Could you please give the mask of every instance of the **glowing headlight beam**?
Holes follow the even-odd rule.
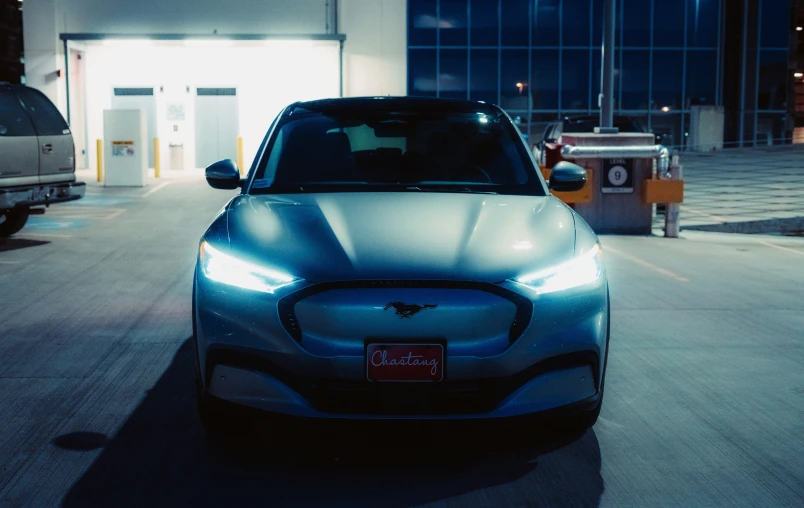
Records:
[[[524,285],[540,294],[550,293],[569,289],[595,283],[601,276],[603,271],[602,254],[600,247],[596,244],[591,250],[569,261],[553,267],[528,274],[512,279],[517,283]]]
[[[200,254],[201,268],[205,277],[211,280],[240,288],[267,293],[272,293],[281,288],[300,280],[288,274],[265,267],[252,264],[222,252],[205,241],[200,245]]]

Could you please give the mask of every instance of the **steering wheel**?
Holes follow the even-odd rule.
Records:
[[[456,173],[456,179],[480,183],[492,183],[492,180],[486,171],[478,165],[468,164],[458,169]]]

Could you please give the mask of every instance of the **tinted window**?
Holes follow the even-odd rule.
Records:
[[[471,78],[470,99],[474,100],[497,104],[498,100],[498,69],[499,55],[497,50],[477,50],[473,49],[470,53],[471,67]]]
[[[64,119],[61,114],[51,102],[40,92],[28,88],[19,90],[19,95],[26,109],[33,121],[38,136],[60,135],[65,134],[68,127]]]
[[[533,3],[526,0],[506,0],[501,3],[502,26],[501,37],[503,46],[528,46],[529,42],[529,3]]]
[[[562,33],[564,45],[575,46],[589,46],[591,42],[590,38],[591,34],[591,24],[590,15],[591,4],[589,0],[563,0],[563,29]]]
[[[467,99],[467,49],[447,49],[441,51],[440,59],[439,92],[439,97]]]
[[[497,45],[499,42],[499,11],[498,0],[478,0],[471,2],[471,44],[474,46],[482,46]]]
[[[436,33],[437,21],[436,0],[411,0],[409,3],[409,20],[408,43],[413,46],[422,45],[436,45]]]
[[[304,113],[285,119],[276,136],[265,163],[261,164],[256,176],[260,181],[251,192],[316,192],[443,189],[459,185],[462,190],[478,190],[505,193],[543,195],[543,189],[519,136],[513,125],[505,117],[480,114],[414,111],[376,111],[366,112],[339,111],[320,113]]]
[[[536,46],[557,46],[559,43],[559,0],[542,0],[533,4],[533,13],[531,17],[533,44]]]
[[[440,45],[452,45],[465,46],[467,43],[468,30],[467,11],[467,0],[441,0],[439,13],[440,17],[439,29],[440,31]]]
[[[437,85],[436,80],[436,71],[437,59],[436,50],[426,49],[410,49],[408,63],[408,88],[410,95],[419,96],[436,96]]]
[[[35,136],[36,134],[30,120],[23,109],[16,94],[10,89],[0,90],[0,137],[23,136]]]
[[[623,31],[622,37],[623,45],[628,46],[648,46],[650,43],[651,15],[651,2],[644,0],[626,0],[622,3],[623,13],[622,11],[623,26],[619,28]]]

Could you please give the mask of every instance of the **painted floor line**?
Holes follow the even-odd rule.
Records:
[[[682,276],[671,271],[655,265],[642,259],[611,248],[604,245],[603,248],[603,253],[611,252],[630,261],[650,269],[662,275],[680,282],[689,282],[689,279]]]
[[[125,212],[126,212],[126,209],[118,209],[113,212],[108,215],[109,216],[102,217],[102,219],[107,220],[114,219],[116,218]]]
[[[788,252],[804,256],[804,251],[795,250],[768,242],[759,240],[757,243],[770,247]]]
[[[686,205],[681,205],[682,210],[691,213],[695,215],[707,217],[722,222],[726,222],[727,220],[726,218],[705,213],[697,210]]]
[[[21,263],[18,261],[12,261],[0,260],[0,264],[15,265]]]
[[[173,182],[168,181],[160,184],[156,187],[150,190],[141,196],[144,198],[149,196],[168,185]]]

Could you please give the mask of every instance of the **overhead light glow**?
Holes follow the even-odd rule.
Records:
[[[794,77],[799,78],[804,77],[804,73],[799,72],[795,72],[797,73],[794,73]]]
[[[263,41],[264,45],[270,47],[313,47],[313,41],[309,40],[275,40],[269,39]]]
[[[669,112],[671,108],[666,106],[661,108],[661,111],[665,112]]]
[[[153,45],[153,41],[148,39],[103,39],[103,45],[108,46],[149,46]]]
[[[231,40],[221,39],[190,39],[184,41],[184,45],[191,47],[225,47],[232,46],[235,42]]]
[[[798,26],[796,27],[796,31],[800,31],[804,30],[804,27]]]

